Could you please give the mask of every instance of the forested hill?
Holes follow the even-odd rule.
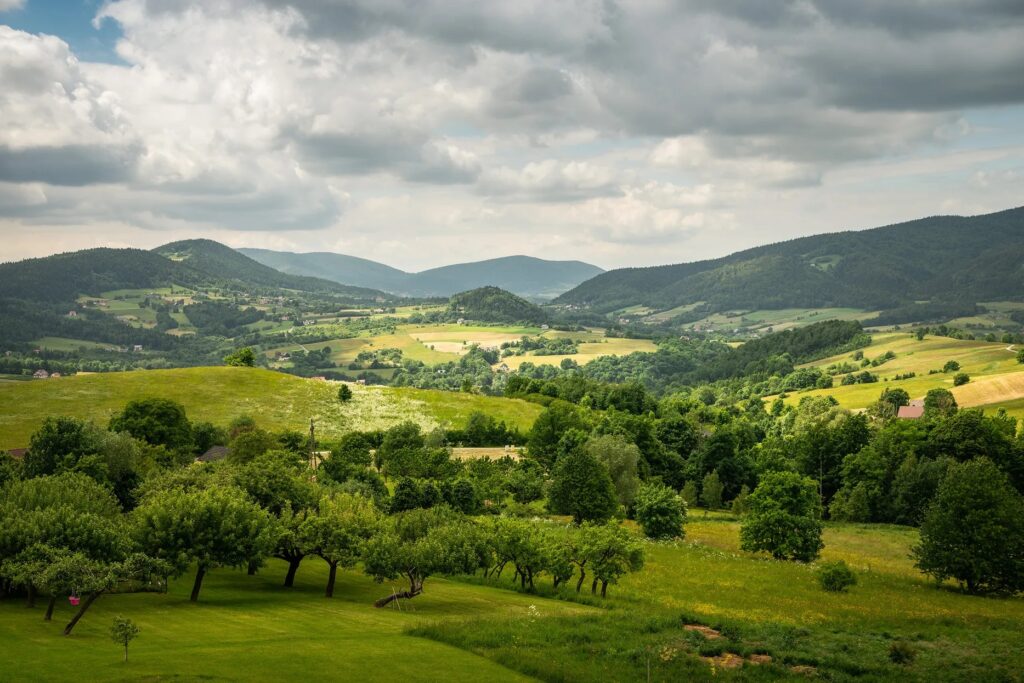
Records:
[[[97,295],[109,290],[159,287],[171,285],[192,286],[206,280],[208,276],[187,265],[169,260],[155,253],[136,249],[97,248],[14,262],[0,265],[0,298],[50,302],[72,302],[81,294]]]
[[[219,279],[233,280],[253,286],[280,288],[314,292],[318,291],[335,293],[362,299],[373,299],[385,296],[383,292],[371,289],[346,285],[320,278],[282,273],[218,242],[204,239],[196,239],[173,242],[156,248],[154,252],[173,261],[179,262]]]
[[[511,293],[496,287],[483,287],[451,296],[447,315],[451,318],[465,318],[466,320],[487,322],[540,324],[548,321],[548,315],[543,309]]]
[[[939,216],[868,230],[817,235],[746,250],[720,259],[674,265],[613,270],[593,278],[557,298],[554,303],[586,306],[604,313],[637,304],[660,310],[706,301],[708,310],[846,306],[878,310],[891,309],[923,301],[967,304],[1023,296],[1024,288],[1024,207],[976,217]]]
[[[346,284],[383,290],[394,294],[415,297],[443,297],[485,286],[495,286],[523,297],[538,299],[550,299],[603,272],[599,267],[579,261],[554,261],[519,255],[444,266],[416,273],[410,273],[371,260],[327,252],[303,253],[280,252],[260,249],[239,249],[241,253],[282,272],[323,278]]]

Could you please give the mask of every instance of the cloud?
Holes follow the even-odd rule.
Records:
[[[25,4],[25,0],[0,0],[0,12],[4,12],[23,8]]]

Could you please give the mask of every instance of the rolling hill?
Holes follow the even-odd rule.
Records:
[[[548,315],[542,308],[498,287],[487,286],[452,295],[449,302],[449,318],[466,318],[475,321],[502,323],[515,323],[542,324],[550,320]]]
[[[1024,296],[1024,207],[973,217],[939,216],[868,230],[823,234],[745,250],[719,259],[657,267],[620,269],[606,272],[559,296],[554,303],[586,307],[602,313],[639,305],[659,311],[704,302],[703,313],[737,309],[757,309],[849,307],[896,312],[891,323],[943,316],[949,308]]]
[[[495,286],[527,298],[550,299],[604,271],[596,266],[577,261],[552,261],[526,256],[511,256],[475,262],[449,265],[412,274],[371,260],[327,252],[295,253],[255,249],[238,249],[241,253],[281,272],[323,278],[350,285],[379,289],[399,295],[419,297],[446,297],[456,293],[485,286]]]
[[[379,290],[352,286],[316,277],[284,273],[257,261],[223,244],[208,239],[194,239],[174,242],[155,248],[154,252],[168,259],[185,265],[216,278],[234,280],[248,285],[305,291],[317,291],[330,292],[357,298],[372,299],[384,296]]]

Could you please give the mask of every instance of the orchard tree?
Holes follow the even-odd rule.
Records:
[[[242,490],[231,487],[214,486],[210,488],[189,492],[170,490],[160,492],[147,499],[134,513],[136,542],[152,556],[170,563],[174,575],[179,576],[194,563],[197,568],[190,599],[197,602],[204,577],[209,570],[222,566],[244,566],[263,557],[271,551],[275,542],[274,525],[268,513],[252,502]]]
[[[374,603],[375,607],[383,607],[398,599],[411,599],[421,594],[426,579],[437,574],[468,574],[490,565],[490,551],[478,528],[469,520],[443,507],[408,511],[391,517],[382,531],[374,535],[365,545],[363,556],[364,571],[378,582],[404,577],[408,582],[408,588],[384,597]]]
[[[353,567],[360,558],[363,547],[381,525],[381,516],[371,500],[362,496],[349,494],[339,494],[321,500],[316,513],[308,515],[302,522],[300,534],[306,551],[320,557],[328,564],[329,574],[325,594],[329,598],[333,597],[338,567]]]
[[[604,522],[614,515],[618,507],[613,484],[605,466],[584,450],[578,449],[559,459],[555,467],[552,483],[549,492],[549,507],[554,513],[572,515],[574,523],[579,524],[585,521]]]
[[[539,527],[529,520],[502,517],[496,520],[488,533],[495,563],[489,574],[500,577],[505,565],[511,565],[515,570],[512,581],[519,581],[521,588],[532,592],[534,588],[534,580],[544,569],[546,565],[544,537]]]
[[[809,562],[815,559],[823,547],[819,500],[814,480],[791,472],[775,472],[766,474],[748,499],[749,511],[741,525],[741,549],[750,552],[766,551],[777,559],[787,559]]]
[[[969,593],[1015,593],[1024,590],[1024,499],[1010,484],[1006,476],[996,465],[985,457],[963,463],[954,464],[950,467],[925,515],[921,528],[921,543],[913,549],[917,567],[937,580],[954,579]]]
[[[668,487],[657,483],[647,483],[640,488],[635,504],[635,516],[646,536],[655,539],[664,539],[681,538],[685,537],[684,525],[687,513],[686,504],[675,491]]]
[[[585,525],[580,528],[582,553],[586,558],[586,563],[594,574],[590,592],[595,593],[599,582],[601,586],[601,598],[606,597],[608,583],[617,583],[619,578],[627,573],[637,571],[644,566],[644,558],[643,545],[636,536],[617,524],[610,523],[602,525]]]

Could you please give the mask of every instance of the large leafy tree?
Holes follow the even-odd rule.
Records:
[[[640,485],[638,469],[641,459],[640,449],[619,434],[596,437],[588,441],[585,446],[588,453],[605,466],[612,480],[618,502],[627,509],[632,506]]]
[[[368,541],[363,552],[364,571],[378,582],[404,577],[408,582],[408,588],[391,594],[375,602],[375,607],[382,607],[397,599],[410,599],[422,594],[425,579],[438,574],[468,574],[490,565],[490,549],[474,523],[446,508],[414,509],[389,518],[383,530]]]
[[[685,534],[683,527],[687,513],[686,505],[678,494],[673,489],[657,483],[650,483],[642,486],[638,493],[635,504],[635,516],[646,536],[656,539],[682,538]]]
[[[1010,484],[1005,474],[987,458],[952,465],[927,511],[921,527],[921,542],[913,550],[917,568],[941,581],[952,577],[969,593],[999,592],[1014,593],[1024,590],[1024,499]]]
[[[604,522],[614,515],[618,507],[614,486],[606,467],[583,449],[578,448],[559,459],[553,474],[553,479],[549,492],[549,506],[554,513],[571,515],[576,525],[586,521]]]
[[[111,418],[109,430],[117,432],[127,432],[133,436],[152,445],[161,445],[171,450],[191,449],[193,443],[190,423],[183,406],[172,400],[161,398],[148,398],[130,401],[122,411]]]
[[[260,559],[271,551],[275,542],[274,527],[270,515],[256,504],[242,490],[232,487],[215,486],[188,492],[172,489],[158,492],[145,500],[135,512],[135,537],[138,545],[154,557],[168,562],[175,575],[182,575],[193,563],[197,568],[190,600],[197,601],[205,575],[211,569],[222,566],[245,566],[251,561]]]
[[[588,426],[582,412],[575,406],[564,401],[556,400],[551,403],[535,420],[528,437],[528,446],[530,455],[549,467],[553,466],[559,455],[559,443],[565,433],[570,430],[588,431]]]
[[[765,475],[748,500],[749,509],[741,528],[741,549],[751,552],[766,551],[777,559],[788,559],[809,562],[817,557],[823,545],[821,540],[822,530],[819,501],[814,480],[790,472],[776,472]]]
[[[362,496],[349,494],[339,494],[322,499],[315,514],[310,514],[303,521],[299,532],[306,551],[320,557],[328,564],[329,574],[325,594],[329,598],[333,596],[338,567],[353,567],[360,558],[364,546],[378,529],[382,520],[372,500]]]

